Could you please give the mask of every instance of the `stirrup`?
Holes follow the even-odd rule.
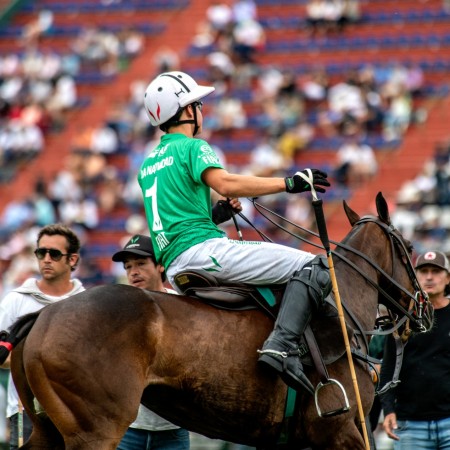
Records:
[[[345,390],[342,384],[338,381],[334,379],[329,378],[325,383],[319,382],[316,388],[314,396],[315,396],[315,403],[317,412],[320,417],[331,417],[345,413],[349,411],[350,407],[347,395]],[[333,385],[331,384],[337,385],[340,389],[343,395],[345,405],[341,408],[324,412],[322,413],[319,405],[318,396],[319,390],[328,385]]]

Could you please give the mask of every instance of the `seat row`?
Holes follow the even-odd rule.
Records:
[[[52,26],[50,30],[46,32],[46,37],[76,37],[82,32],[85,27],[77,24],[77,25],[59,25]],[[146,35],[157,35],[165,31],[165,23],[157,23],[159,22],[152,23],[145,22],[133,25],[133,29]],[[1,29],[0,30],[0,38],[5,37],[10,38],[14,37],[19,38],[23,33],[23,26],[10,25]],[[99,26],[102,30],[116,33],[131,28],[125,23],[105,24]]]
[[[152,10],[168,10],[184,8],[190,4],[190,0],[128,0],[125,2],[113,3],[109,4],[100,2],[96,3],[91,0],[72,0],[68,1],[51,1],[29,2],[22,8],[22,12],[37,12],[47,8],[51,10],[55,13],[74,13],[119,11]]]
[[[359,24],[395,24],[399,22],[418,23],[423,24],[428,22],[439,23],[450,21],[450,13],[442,9],[435,10],[400,11],[394,15],[390,12],[371,12],[363,13],[359,20]],[[297,29],[305,26],[308,23],[306,17],[296,16],[280,16],[276,17],[271,15],[267,17],[262,17],[258,20],[265,29],[281,29],[285,30],[289,28]]]

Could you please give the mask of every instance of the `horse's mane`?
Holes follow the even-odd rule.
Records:
[[[3,330],[0,333],[0,364],[3,364],[6,360],[10,353],[11,349],[15,347],[19,342],[27,336],[42,310],[21,316],[13,323],[9,329],[9,331]]]

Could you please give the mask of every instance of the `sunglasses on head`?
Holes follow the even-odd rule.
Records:
[[[34,251],[35,256],[40,260],[44,259],[47,253],[49,254],[51,259],[55,261],[60,261],[63,256],[69,256],[70,254],[71,253],[64,254],[59,250],[58,249],[38,248]]]

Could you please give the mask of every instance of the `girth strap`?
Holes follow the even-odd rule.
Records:
[[[315,367],[320,376],[321,381],[324,383],[329,380],[329,375],[326,366],[324,362],[316,340],[314,334],[310,325],[308,325],[304,332],[304,336],[309,348],[311,357],[313,361]]]
[[[396,359],[395,363],[394,372],[392,376],[392,380],[388,382],[380,389],[375,394],[379,395],[383,394],[390,389],[395,387],[400,381],[399,376],[402,365],[404,350],[404,346],[403,342],[401,338],[397,332],[392,335],[395,343],[396,351]]]

